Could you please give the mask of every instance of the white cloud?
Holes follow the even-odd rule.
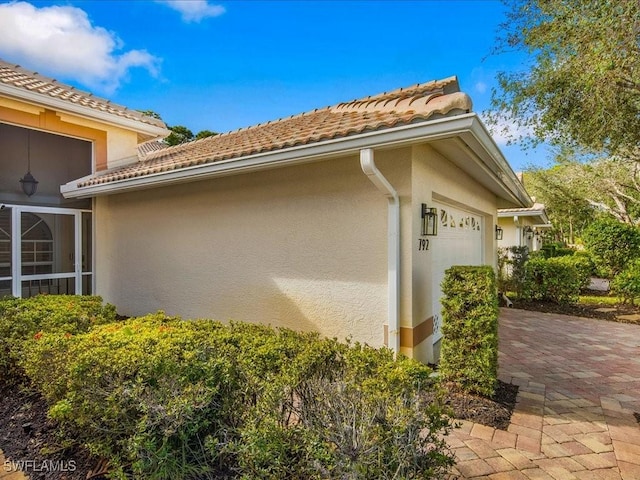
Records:
[[[144,50],[133,50],[117,53],[123,46],[123,42],[113,33],[101,27],[92,25],[86,13],[81,9],[69,6],[55,6],[38,8],[26,2],[0,3],[0,54],[5,60],[16,61],[31,70],[40,70],[48,76],[61,76],[62,78],[73,79],[87,86],[108,94],[113,93],[126,77],[130,69],[137,67],[145,69],[154,77],[158,74],[159,59]]]
[[[183,21],[188,22],[198,22],[205,18],[220,16],[225,13],[225,9],[223,6],[210,4],[207,0],[160,0],[159,3],[165,4],[171,8],[181,13]]]
[[[486,83],[482,81],[478,81],[474,86],[475,89],[478,93],[483,94],[487,91],[487,85]]]

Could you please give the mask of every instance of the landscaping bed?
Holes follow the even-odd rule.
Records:
[[[613,303],[607,293],[593,290],[585,292],[590,300],[587,302],[583,301],[578,303],[572,303],[564,304],[548,301],[529,301],[517,299],[513,300],[513,308],[549,313],[554,313],[582,317],[599,319],[624,323],[640,324],[640,307],[627,304]],[[638,319],[627,318],[634,315],[638,315]],[[598,301],[598,297],[602,298],[602,301]]]
[[[57,465],[74,471],[27,471],[32,480],[40,479],[57,480],[88,479],[101,480],[108,478],[100,473],[100,468],[103,464],[100,459],[89,454],[87,450],[78,445],[63,446],[56,434],[57,426],[46,414],[48,407],[44,399],[37,393],[22,384],[0,385],[0,448],[9,459],[23,461],[28,460],[38,466],[61,462]],[[469,421],[504,430],[508,427],[518,391],[518,386],[499,381],[493,399],[450,389],[445,396],[444,404],[452,410],[456,419]]]
[[[37,393],[27,388],[24,383],[5,384],[0,385],[0,448],[8,459],[15,461],[29,462],[26,472],[32,480],[40,479],[55,480],[88,479],[102,480],[105,476],[90,476],[100,460],[93,457],[79,445],[63,447],[56,435],[57,427],[56,423],[47,418],[48,407],[44,399]],[[44,470],[39,472],[34,470]]]

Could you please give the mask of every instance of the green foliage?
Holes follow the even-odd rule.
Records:
[[[589,255],[584,252],[574,251],[572,255],[561,256],[557,257],[559,262],[572,266],[577,270],[577,279],[581,290],[586,288],[590,285],[592,276],[595,269],[595,264]]]
[[[186,127],[178,125],[176,126],[168,127],[171,131],[170,135],[165,138],[164,142],[170,146],[173,146],[217,135],[217,133],[209,130],[203,130],[194,135],[192,131]]]
[[[113,322],[116,318],[115,307],[109,304],[103,305],[102,298],[94,296],[41,295],[25,299],[9,298],[0,300],[0,367],[6,375],[18,374],[15,362],[21,356],[23,342],[42,332],[57,332],[71,335],[86,331],[95,325]]]
[[[592,223],[584,232],[583,239],[586,247],[592,255],[597,267],[611,278],[623,270],[629,261],[640,258],[640,229],[634,226],[621,223],[613,219],[603,218]]]
[[[627,265],[621,272],[616,275],[611,283],[611,289],[613,293],[621,297],[622,297],[623,303],[629,302],[633,306],[636,298],[640,297],[640,259],[636,259]]]
[[[593,219],[593,209],[586,197],[597,198],[576,187],[575,180],[583,176],[572,164],[568,164],[560,159],[556,159],[557,164],[548,169],[536,168],[530,169],[524,173],[524,183],[530,195],[535,196],[536,201],[545,205],[545,210],[553,227],[550,232],[545,232],[545,237],[574,243],[576,238],[580,236],[582,231]],[[552,248],[546,240],[542,248],[547,249]]]
[[[28,342],[22,364],[29,377],[51,403],[50,414],[70,436],[88,445],[92,451],[109,459],[121,478],[130,473],[137,479],[184,479],[207,475],[259,479],[304,478],[440,478],[453,461],[441,436],[452,427],[438,406],[424,404],[425,392],[433,388],[429,367],[404,357],[394,361],[392,351],[339,343],[314,334],[241,323],[226,325],[207,320],[184,321],[159,313],[121,323],[95,327],[85,334],[71,335],[46,333]]]
[[[443,381],[452,382],[464,390],[476,392],[489,396],[494,394],[497,379],[498,359],[498,307],[494,272],[490,266],[454,266],[447,270],[442,285],[444,296],[442,300],[443,312],[443,324],[442,329],[443,337],[440,368]]]
[[[196,134],[194,139],[197,140],[205,138],[212,136],[219,135],[217,134],[219,133],[208,130],[201,130]]]
[[[171,132],[163,141],[170,146],[173,146],[192,141],[194,139],[194,135],[192,131],[184,126],[179,125],[175,126],[168,127]]]
[[[585,280],[576,265],[582,260],[575,261],[572,257],[554,257],[549,259],[539,258],[531,259],[527,264],[522,298],[529,300],[537,300],[550,301],[563,304],[577,301],[581,289],[585,284]]]
[[[493,104],[497,111],[494,117],[505,117],[527,132],[524,137],[534,136],[538,141],[546,141],[556,145],[571,145],[587,151],[636,155],[640,140],[640,44],[637,39],[640,26],[640,5],[637,0],[598,1],[566,0],[504,0],[509,9],[507,19],[502,26],[498,51],[511,52],[519,50],[529,55],[531,62],[519,71],[498,73],[500,90],[494,92]]]
[[[498,287],[501,292],[505,292],[509,291],[514,292],[518,295],[521,295],[525,276],[525,266],[530,256],[528,247],[524,246],[512,246],[505,248],[499,249],[498,256]]]

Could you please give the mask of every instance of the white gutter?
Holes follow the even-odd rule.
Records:
[[[369,179],[388,200],[388,228],[387,232],[388,242],[388,344],[396,356],[400,351],[399,293],[400,279],[400,204],[397,192],[377,168],[374,159],[374,151],[368,148],[360,150],[360,161],[362,169]]]

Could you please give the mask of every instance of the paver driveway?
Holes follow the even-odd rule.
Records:
[[[450,436],[449,442],[456,454],[458,461],[453,478],[476,479],[567,480],[571,479],[592,480],[610,479],[640,480],[640,426],[632,412],[640,412],[640,326],[512,309],[500,309],[500,380],[520,385],[517,404],[507,432],[467,422]]]

